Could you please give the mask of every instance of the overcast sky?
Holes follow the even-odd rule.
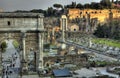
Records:
[[[101,0],[0,0],[0,8],[4,10],[4,11],[8,11],[21,10],[25,10],[40,9],[47,9],[47,7],[49,7],[53,5],[55,3],[59,3],[63,5],[69,4],[73,1],[75,1],[75,2],[84,4],[85,3],[98,2]]]

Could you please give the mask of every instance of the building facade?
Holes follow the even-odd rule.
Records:
[[[116,9],[105,9],[101,10],[89,9],[79,10],[81,9],[70,9],[69,8],[68,13],[67,15],[70,20],[77,18],[80,18],[87,17],[88,12],[90,15],[90,17],[91,19],[96,18],[98,19],[98,22],[102,23],[106,22],[107,19],[109,19],[109,13],[112,12],[113,14],[113,18],[119,18],[120,16],[120,10]]]

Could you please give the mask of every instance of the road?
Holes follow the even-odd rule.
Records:
[[[3,62],[2,65],[3,63],[4,72],[8,72],[2,75],[4,76],[2,77],[6,78],[7,75],[8,77],[9,78],[17,78],[19,74],[20,63],[20,59],[19,54],[15,48],[12,43],[13,43],[13,40],[6,40],[7,46],[6,51],[2,54],[3,58],[3,60],[2,58]],[[5,62],[9,60],[10,60],[10,62]],[[12,71],[12,73],[8,73],[11,71]]]

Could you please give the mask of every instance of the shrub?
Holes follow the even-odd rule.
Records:
[[[13,42],[14,47],[17,48],[19,47],[19,43],[15,40]]]

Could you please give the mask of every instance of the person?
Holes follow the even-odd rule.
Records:
[[[6,71],[6,76],[8,73],[6,69]]]
[[[12,71],[9,71],[10,74],[12,74]]]
[[[22,67],[20,73],[20,78],[22,78]]]
[[[6,78],[6,74],[2,77],[5,78]]]
[[[5,77],[8,78],[8,75]]]
[[[2,78],[4,78],[5,73],[5,69],[3,69],[2,73],[3,71]]]
[[[46,70],[44,70],[43,72],[44,76],[46,74]]]
[[[39,71],[37,71],[37,72],[40,78],[40,76],[41,72]]]
[[[15,65],[16,64],[13,64],[13,68]]]

